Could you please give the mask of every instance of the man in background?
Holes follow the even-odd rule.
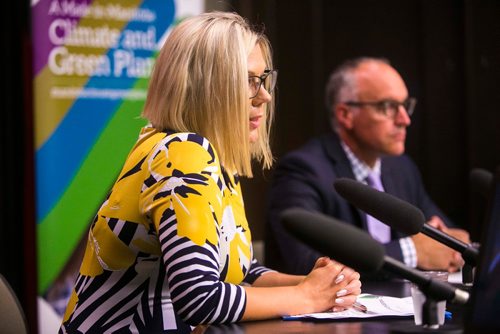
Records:
[[[346,177],[368,184],[408,202],[422,210],[429,224],[468,243],[470,238],[466,231],[454,228],[450,221],[432,201],[424,188],[419,171],[413,161],[405,153],[406,128],[411,124],[411,117],[416,104],[416,99],[409,97],[407,87],[398,72],[385,59],[371,58],[356,58],[345,62],[332,72],[326,88],[326,100],[333,131],[310,141],[300,148],[284,156],[279,162],[275,171],[269,199],[266,263],[286,272],[296,274],[303,274],[310,271],[320,254],[287,233],[280,222],[280,215],[286,208],[297,207],[325,214],[363,229],[384,245],[386,254],[403,262],[409,266],[427,270],[438,270],[457,271],[464,264],[460,254],[420,233],[412,236],[403,235],[351,205],[336,192],[333,185],[337,178]]]

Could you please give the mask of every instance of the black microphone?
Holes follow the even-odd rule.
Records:
[[[470,185],[472,192],[480,194],[483,198],[488,199],[490,195],[491,188],[493,183],[493,174],[485,169],[475,168],[471,170],[469,177]]]
[[[337,192],[353,205],[386,224],[401,232],[409,235],[413,235],[421,232],[430,237],[461,253],[462,257],[466,263],[472,266],[476,266],[480,254],[476,248],[453,237],[446,233],[441,231],[426,223],[425,217],[421,210],[407,202],[387,193],[379,191],[373,188],[355,180],[346,178],[339,178],[334,182],[334,186]]]
[[[320,213],[315,213],[299,208],[292,208],[284,211],[281,217],[282,223],[291,234],[301,241],[325,255],[329,256],[337,261],[358,271],[373,273],[383,270],[393,273],[414,283],[428,296],[438,301],[445,300],[464,305],[468,300],[469,296],[468,292],[459,289],[445,282],[435,280],[424,275],[418,271],[409,267],[393,258],[385,255],[384,247],[365,232],[359,229]]]

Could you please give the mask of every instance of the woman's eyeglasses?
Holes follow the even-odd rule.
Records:
[[[249,76],[248,78],[250,99],[255,98],[258,94],[261,87],[264,83],[264,87],[270,95],[272,93],[276,85],[277,79],[277,70],[265,70],[261,76]]]

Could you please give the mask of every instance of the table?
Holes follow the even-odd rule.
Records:
[[[423,330],[422,326],[415,326],[413,318],[405,318],[407,319],[361,320],[332,321],[322,322],[296,321],[284,321],[280,319],[275,319],[262,321],[244,322],[235,324],[221,325],[199,326],[191,333],[195,334],[263,334],[300,333],[359,334],[363,333],[370,334],[398,333],[407,332],[414,330]],[[410,295],[410,283],[402,280],[395,280],[388,282],[363,282],[362,290],[367,293],[399,297],[405,297]],[[462,324],[463,306],[447,303],[447,310],[451,311],[453,315],[452,319],[447,322],[446,326],[441,327],[441,331],[425,331],[428,333],[440,333],[448,329],[450,333],[462,333]]]

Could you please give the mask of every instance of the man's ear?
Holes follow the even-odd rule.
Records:
[[[339,103],[334,107],[333,112],[335,115],[338,125],[343,128],[350,129],[352,128],[353,120],[353,114],[352,109],[347,106],[347,105],[343,103]]]

